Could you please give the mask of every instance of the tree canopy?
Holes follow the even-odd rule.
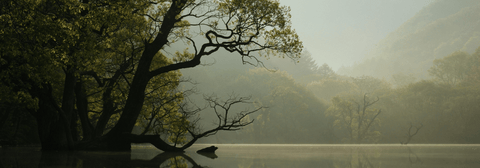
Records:
[[[182,121],[180,125],[189,125],[186,118],[180,112],[179,107],[186,93],[175,89],[181,81],[178,70],[198,66],[202,57],[210,55],[221,49],[238,54],[245,63],[256,65],[263,64],[256,58],[277,56],[298,59],[303,47],[298,36],[290,25],[290,9],[273,0],[173,0],[137,1],[70,0],[42,1],[28,0],[12,1],[2,1],[0,12],[1,88],[1,103],[24,104],[24,108],[37,119],[42,149],[73,149],[76,141],[90,141],[83,144],[82,148],[129,149],[131,142],[145,142],[158,143],[157,147],[165,151],[181,150],[185,148],[172,147],[161,139],[148,136],[135,136],[130,134],[136,125],[144,126],[144,133],[163,134],[174,129],[175,123]],[[183,45],[183,49],[178,49],[178,45]]]

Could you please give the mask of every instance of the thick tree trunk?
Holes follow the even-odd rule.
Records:
[[[40,97],[39,102],[39,107],[35,115],[36,117],[38,128],[39,137],[41,142],[42,150],[68,150],[68,143],[66,137],[66,131],[64,126],[62,125],[60,117],[56,114],[56,110],[52,107],[48,101],[50,99]]]
[[[99,118],[94,131],[94,136],[98,137],[103,135],[103,133],[108,122],[113,114],[113,113],[115,109],[114,108],[113,101],[111,97],[111,93],[113,88],[113,86],[108,86],[102,96],[103,102],[103,111]]]
[[[62,102],[62,106],[61,107],[68,121],[70,122],[71,116],[72,118],[75,102],[75,90],[76,78],[73,72],[72,68],[69,67],[69,70],[67,70],[64,83],[63,96]]]
[[[148,71],[140,72],[142,71],[138,70],[133,80],[125,106],[124,110],[120,118],[115,127],[110,130],[107,136],[111,136],[116,137],[122,134],[127,133],[131,133],[138,117],[142,108],[144,101],[145,96],[144,93],[149,79],[147,75],[141,73],[148,73]]]
[[[77,122],[79,118],[78,119],[78,114],[76,110],[74,110],[70,121],[70,129],[71,135],[73,142],[75,142],[79,141],[80,136],[79,135],[78,123]]]
[[[8,119],[9,119],[10,113],[12,113],[13,109],[12,107],[11,109],[11,107],[7,105],[6,108],[4,108],[0,107],[1,112],[0,113],[0,132]]]
[[[107,135],[109,137],[117,137],[123,134],[127,133],[131,133],[142,108],[144,102],[145,94],[145,89],[149,81],[152,77],[150,72],[150,68],[153,58],[160,50],[164,45],[168,43],[168,36],[172,30],[174,26],[177,21],[175,17],[180,14],[187,0],[181,0],[179,1],[174,1],[165,15],[162,25],[160,29],[160,32],[152,43],[145,44],[145,49],[140,59],[130,88],[128,97],[125,105],[124,110],[119,120],[115,126]],[[122,146],[118,148],[125,148]]]
[[[52,92],[52,86],[48,84],[44,84],[41,88],[39,87],[35,87],[30,91],[33,96],[39,98],[39,105],[37,110],[33,114],[37,120],[38,132],[42,147],[42,150],[73,150],[73,142],[70,128],[69,123],[70,122],[67,118],[64,111],[57,105],[53,97]]]
[[[175,152],[182,151],[193,144],[193,142],[181,148],[172,146],[166,143],[157,135],[132,135],[131,133],[144,104],[145,94],[145,90],[151,78],[157,75],[177,69],[168,68],[163,69],[154,73],[149,70],[154,56],[162,49],[164,45],[168,43],[168,36],[174,27],[175,23],[179,21],[176,18],[181,12],[186,3],[186,0],[181,0],[179,1],[174,1],[165,15],[162,25],[158,34],[153,42],[145,44],[145,48],[139,61],[130,87],[127,100],[123,109],[123,111],[116,125],[104,136],[97,143],[92,146],[87,145],[86,149],[92,147],[99,149],[110,150],[130,150],[130,143],[151,143],[162,151]],[[199,64],[199,57],[192,63],[185,63],[175,68],[179,69],[183,67],[191,67]]]
[[[88,103],[86,95],[85,90],[83,87],[83,83],[80,78],[80,81],[76,83],[75,89],[76,101],[77,111],[81,124],[82,128],[83,138],[82,140],[91,140],[93,137],[93,127],[89,120],[88,115]]]
[[[159,135],[136,135],[128,133],[126,133],[116,136],[111,135],[107,136],[103,136],[95,139],[91,141],[83,142],[79,143],[76,147],[76,149],[81,150],[91,150],[98,151],[96,150],[105,151],[130,151],[131,143],[149,143],[156,147],[156,148],[165,152],[182,152],[186,149],[192,146],[198,139],[197,137],[193,139],[186,144],[180,147],[177,147],[169,144],[162,140]]]
[[[60,117],[59,120],[65,132],[65,137],[66,135],[67,142],[69,149],[73,149],[73,133],[76,131],[76,127],[73,128],[71,127],[72,117],[74,114],[73,109],[74,111],[75,99],[75,90],[76,78],[74,72],[74,68],[70,66],[67,66],[67,71],[65,72],[64,91],[63,89],[62,103],[61,110],[60,108],[59,110],[57,105],[56,109]],[[53,98],[52,92],[49,92],[49,93],[51,100],[52,105],[56,106],[56,104]]]
[[[131,64],[127,63],[123,63],[120,67],[115,73],[108,81],[106,85],[104,93],[102,95],[103,106],[103,111],[99,118],[94,130],[94,136],[98,137],[103,135],[105,129],[111,117],[114,113],[116,109],[115,105],[114,107],[114,102],[112,98],[112,93],[116,84],[118,80],[125,71],[129,66]]]

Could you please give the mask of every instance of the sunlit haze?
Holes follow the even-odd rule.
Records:
[[[392,168],[415,167],[433,168],[444,167],[480,167],[480,0],[141,0],[129,1],[45,0],[1,0],[0,5],[0,167],[281,167],[385,167]]]
[[[332,67],[335,71],[342,66],[349,66],[362,60],[367,53],[382,39],[389,33],[393,31],[399,26],[413,16],[424,7],[431,3],[434,0],[366,0],[362,1],[350,0],[280,0],[281,5],[291,6],[292,23],[304,44],[306,50],[308,50],[319,65],[326,63]]]

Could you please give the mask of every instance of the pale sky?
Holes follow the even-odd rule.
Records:
[[[424,7],[435,0],[280,0],[281,5],[290,6],[292,18],[291,19],[293,26],[303,42],[304,46],[312,55],[319,66],[326,62],[336,72],[342,65],[348,66],[361,61],[364,57],[381,39],[385,38],[387,34],[393,31],[406,21],[412,17]]]

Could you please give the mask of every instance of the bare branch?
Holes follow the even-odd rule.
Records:
[[[255,120],[245,120],[249,115],[259,111],[265,107],[259,107],[252,110],[246,109],[243,111],[238,112],[235,116],[231,117],[231,111],[233,106],[239,104],[249,104],[254,103],[250,101],[251,97],[236,97],[235,95],[231,95],[228,99],[224,101],[220,101],[216,96],[205,96],[204,98],[208,103],[210,108],[212,108],[214,112],[217,116],[218,122],[216,127],[206,131],[199,133],[198,129],[197,131],[189,129],[190,134],[196,139],[213,135],[222,130],[225,131],[233,131],[238,130],[252,123]]]
[[[97,84],[101,87],[103,87],[105,83],[100,79],[96,72],[92,71],[83,71],[85,72],[80,72],[80,75],[87,75],[92,77],[96,80]]]
[[[409,127],[407,136],[407,140],[406,142],[402,142],[400,143],[405,145],[409,143],[413,137],[414,136],[418,133],[418,132],[423,126],[423,124],[419,124],[421,125],[417,127],[418,126],[413,126],[412,122],[411,124],[410,122],[410,127]],[[412,135],[412,128],[415,127],[415,131]]]

